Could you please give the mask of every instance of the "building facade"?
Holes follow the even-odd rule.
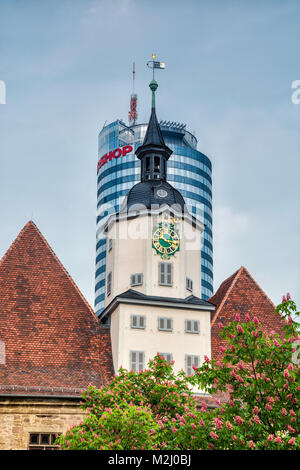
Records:
[[[97,222],[96,243],[95,310],[98,315],[103,311],[105,301],[106,242],[103,229],[109,215],[118,212],[125,197],[130,189],[139,181],[140,173],[140,163],[135,155],[135,151],[142,143],[146,134],[148,124],[137,124],[129,127],[123,122],[118,120],[107,125],[100,131],[98,144],[99,156],[97,171]],[[185,200],[187,209],[205,225],[201,243],[201,298],[207,300],[213,293],[213,255],[212,222],[212,167],[211,162],[207,156],[197,150],[197,140],[195,136],[186,130],[185,126],[172,122],[161,121],[160,126],[165,143],[173,152],[168,164],[168,181],[181,193]]]
[[[117,214],[111,214],[104,227],[106,239],[106,274],[105,307],[99,316],[101,324],[110,328],[113,361],[115,371],[122,367],[139,372],[147,367],[148,362],[159,352],[168,360],[174,360],[174,371],[185,370],[189,376],[194,372],[193,367],[200,366],[206,356],[211,357],[210,332],[210,318],[215,308],[213,304],[201,299],[201,240],[205,227],[203,223],[187,210],[184,198],[179,190],[169,182],[168,164],[172,156],[172,149],[166,145],[156,116],[155,105],[155,92],[159,84],[153,79],[149,86],[152,91],[152,106],[150,119],[142,145],[138,146],[135,152],[139,165],[139,181],[129,191]],[[124,156],[133,147],[127,144],[124,148]],[[195,393],[200,393],[196,387]]]

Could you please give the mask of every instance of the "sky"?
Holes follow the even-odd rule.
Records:
[[[300,131],[300,104],[292,103],[292,83],[300,78],[300,1],[294,0],[194,0],[0,0],[0,80],[6,83],[6,104],[0,104],[0,258],[29,219],[34,221],[90,303],[94,305],[97,137],[104,123],[120,118],[126,122],[132,85],[132,64],[135,60],[139,123],[149,120],[151,99],[148,85],[152,75],[146,65],[154,51],[158,59],[166,62],[166,70],[158,71],[157,118],[185,123],[198,139],[198,149],[210,157],[213,167],[214,288],[241,266],[245,266],[276,305],[287,291],[300,305]]]

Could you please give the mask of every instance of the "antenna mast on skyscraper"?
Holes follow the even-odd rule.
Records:
[[[135,92],[135,62],[133,62],[133,88],[130,101],[130,110],[128,114],[129,125],[131,126],[136,124],[137,118],[138,117],[137,110],[137,95]]]

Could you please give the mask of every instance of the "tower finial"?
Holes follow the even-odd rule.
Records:
[[[155,108],[155,91],[156,91],[158,87],[158,83],[153,79],[150,83],[149,86],[152,92],[152,108]]]

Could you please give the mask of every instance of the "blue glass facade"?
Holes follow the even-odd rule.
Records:
[[[130,127],[126,126],[123,122],[118,120],[104,127],[99,133],[98,148],[98,158],[113,150],[130,144],[133,150],[125,155],[109,160],[99,168],[97,179],[97,220],[96,243],[95,308],[96,313],[100,314],[104,307],[105,287],[105,267],[106,243],[103,233],[103,227],[109,215],[118,211],[125,197],[134,184],[140,180],[140,161],[136,157],[134,153],[137,147],[142,144],[148,124],[140,124]],[[183,127],[176,124],[163,122],[160,125],[166,145],[172,149],[173,153],[168,161],[167,172],[167,179],[184,197],[188,210],[205,224],[205,230],[203,234],[201,253],[202,260],[201,289],[203,300],[209,299],[213,292],[213,249],[212,226],[212,166],[208,157],[197,150],[197,139]]]

